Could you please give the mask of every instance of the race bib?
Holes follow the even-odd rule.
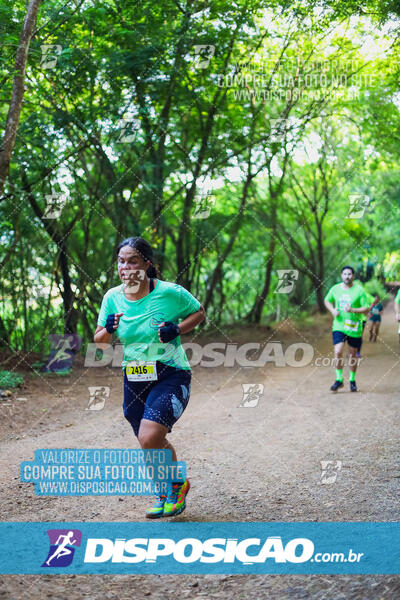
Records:
[[[126,373],[128,381],[139,382],[149,381],[153,380],[157,380],[156,362],[154,361],[147,362],[143,361],[132,361],[127,364],[126,369]]]
[[[358,321],[353,321],[349,319],[345,319],[344,322],[344,328],[348,331],[356,333],[358,330]]]

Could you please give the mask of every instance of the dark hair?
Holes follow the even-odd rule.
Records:
[[[122,241],[119,245],[117,249],[117,256],[118,256],[120,249],[125,246],[129,246],[137,250],[144,260],[150,260],[151,264],[148,268],[146,272],[147,276],[151,278],[159,278],[157,270],[155,264],[154,266],[153,250],[151,246],[147,241],[140,237],[131,237]]]
[[[353,268],[354,267],[348,266],[344,266],[341,271],[341,273],[346,269],[350,269],[352,272],[354,276],[355,272]]]

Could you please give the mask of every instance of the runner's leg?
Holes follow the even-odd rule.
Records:
[[[352,346],[348,345],[349,368],[350,373],[350,377],[351,377],[351,373],[354,373],[354,378],[357,368],[358,361],[356,356],[357,350],[357,348]],[[355,380],[351,378],[350,380]]]
[[[343,355],[344,341],[338,343],[334,345],[334,354],[335,358],[334,363],[336,371],[336,375],[338,375],[338,371],[343,371],[343,366],[344,362],[343,359]]]
[[[349,367],[349,371],[350,392],[357,392],[357,387],[355,379],[355,376],[358,364],[359,359],[357,357],[357,353],[361,340],[361,338],[348,337],[348,345]]]
[[[157,365],[157,371],[159,378],[154,384],[146,399],[145,409],[139,426],[138,439],[143,449],[170,449],[172,454],[172,460],[177,461],[177,456],[174,448],[166,438],[167,433],[171,431],[174,424],[180,417],[188,404],[190,393],[191,372],[163,365]],[[186,503],[185,499],[190,487],[190,481],[178,475],[174,481],[170,482],[167,495],[163,497],[157,497],[155,505],[146,511],[146,517],[153,518],[174,516],[181,513],[185,509]]]
[[[368,323],[369,335],[369,342],[371,342],[373,337],[373,325],[374,325],[373,321],[369,321]]]
[[[363,336],[364,332],[367,322],[368,321],[364,320],[362,322],[362,327],[361,342],[360,346],[357,351],[356,355],[358,356],[356,357],[361,357],[361,349],[363,340]]]
[[[177,462],[177,457],[176,452],[172,445],[166,440],[166,436],[169,431],[167,427],[157,422],[142,418],[140,424],[138,436],[138,439],[142,449],[170,449],[172,452],[172,460]]]
[[[151,389],[151,382],[143,382],[141,383],[128,381],[125,369],[124,370],[124,385],[123,412],[125,417],[131,425],[135,435],[137,438],[141,420],[144,412],[147,395]]]
[[[341,332],[332,331],[333,336],[334,350],[335,381],[330,388],[331,391],[337,392],[339,388],[343,387],[343,349],[345,337]]]

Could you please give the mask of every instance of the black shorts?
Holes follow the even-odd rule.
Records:
[[[381,321],[381,316],[379,315],[372,315],[369,320],[371,322],[380,323]]]
[[[333,344],[335,345],[341,342],[343,342],[347,341],[348,345],[359,350],[361,346],[362,341],[362,337],[352,337],[340,331],[335,330],[337,331],[332,331]]]
[[[157,373],[157,380],[144,382],[138,382],[128,381],[125,368],[124,369],[124,391],[123,410],[125,418],[130,422],[136,436],[138,436],[141,418],[147,419],[164,425],[170,432],[174,423],[178,420],[189,402],[191,377],[191,370],[179,369],[157,361],[156,365]]]

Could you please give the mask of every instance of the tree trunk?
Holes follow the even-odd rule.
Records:
[[[327,312],[324,302],[324,296],[322,288],[323,283],[324,279],[324,251],[323,247],[322,226],[322,221],[318,221],[317,225],[318,227],[317,253],[318,269],[319,281],[316,282],[316,299],[319,311],[319,312],[323,314]]]
[[[60,250],[59,259],[63,281],[63,288],[61,294],[62,294],[64,309],[64,334],[72,333],[76,333],[77,331],[78,314],[76,310],[73,306],[73,304],[75,297],[71,287],[71,280],[69,272],[68,254],[66,248],[65,241],[58,244]]]
[[[8,348],[10,344],[9,333],[7,330],[3,320],[2,319],[0,315],[0,346]]]
[[[13,84],[12,96],[6,121],[4,136],[0,148],[0,196],[2,192],[8,175],[11,157],[15,142],[21,111],[24,92],[24,87],[26,67],[28,52],[31,39],[36,22],[38,12],[41,0],[31,0],[28,7],[17,50],[14,70],[15,72]]]
[[[46,309],[43,327],[42,334],[42,343],[43,341],[47,331],[47,326],[48,324],[51,305],[51,296],[55,277],[55,273],[57,266],[57,257],[53,265],[50,283],[50,288],[49,295],[47,300]]]
[[[22,300],[22,308],[24,324],[23,333],[23,343],[22,348],[25,353],[28,348],[28,332],[29,324],[27,302],[27,283],[26,270],[24,258],[24,247],[21,240],[21,246],[19,258],[20,266],[20,282],[22,282],[22,288],[21,292]]]
[[[244,182],[238,216],[235,218],[229,242],[228,243],[222,253],[219,253],[218,261],[210,280],[207,283],[207,293],[204,305],[205,311],[211,303],[215,287],[217,283],[222,277],[222,269],[226,259],[230,253],[237,238],[243,218],[243,214],[245,207],[250,187],[251,182],[254,176],[249,172],[245,182]]]
[[[321,283],[319,280],[316,285],[316,299],[318,307],[320,313],[325,313],[328,311],[327,310],[324,303],[324,296]]]
[[[252,309],[245,318],[248,322],[260,323],[263,309],[266,299],[269,293],[273,266],[276,243],[277,213],[277,206],[276,199],[274,199],[271,208],[271,222],[272,226],[268,250],[268,254],[266,263],[265,280],[261,294],[257,296]]]
[[[274,235],[272,237],[269,246],[268,251],[268,255],[266,265],[266,270],[265,281],[263,289],[260,295],[257,296],[252,312],[249,315],[249,321],[259,324],[261,320],[262,312],[266,299],[269,293],[274,257],[275,248],[276,244]]]

